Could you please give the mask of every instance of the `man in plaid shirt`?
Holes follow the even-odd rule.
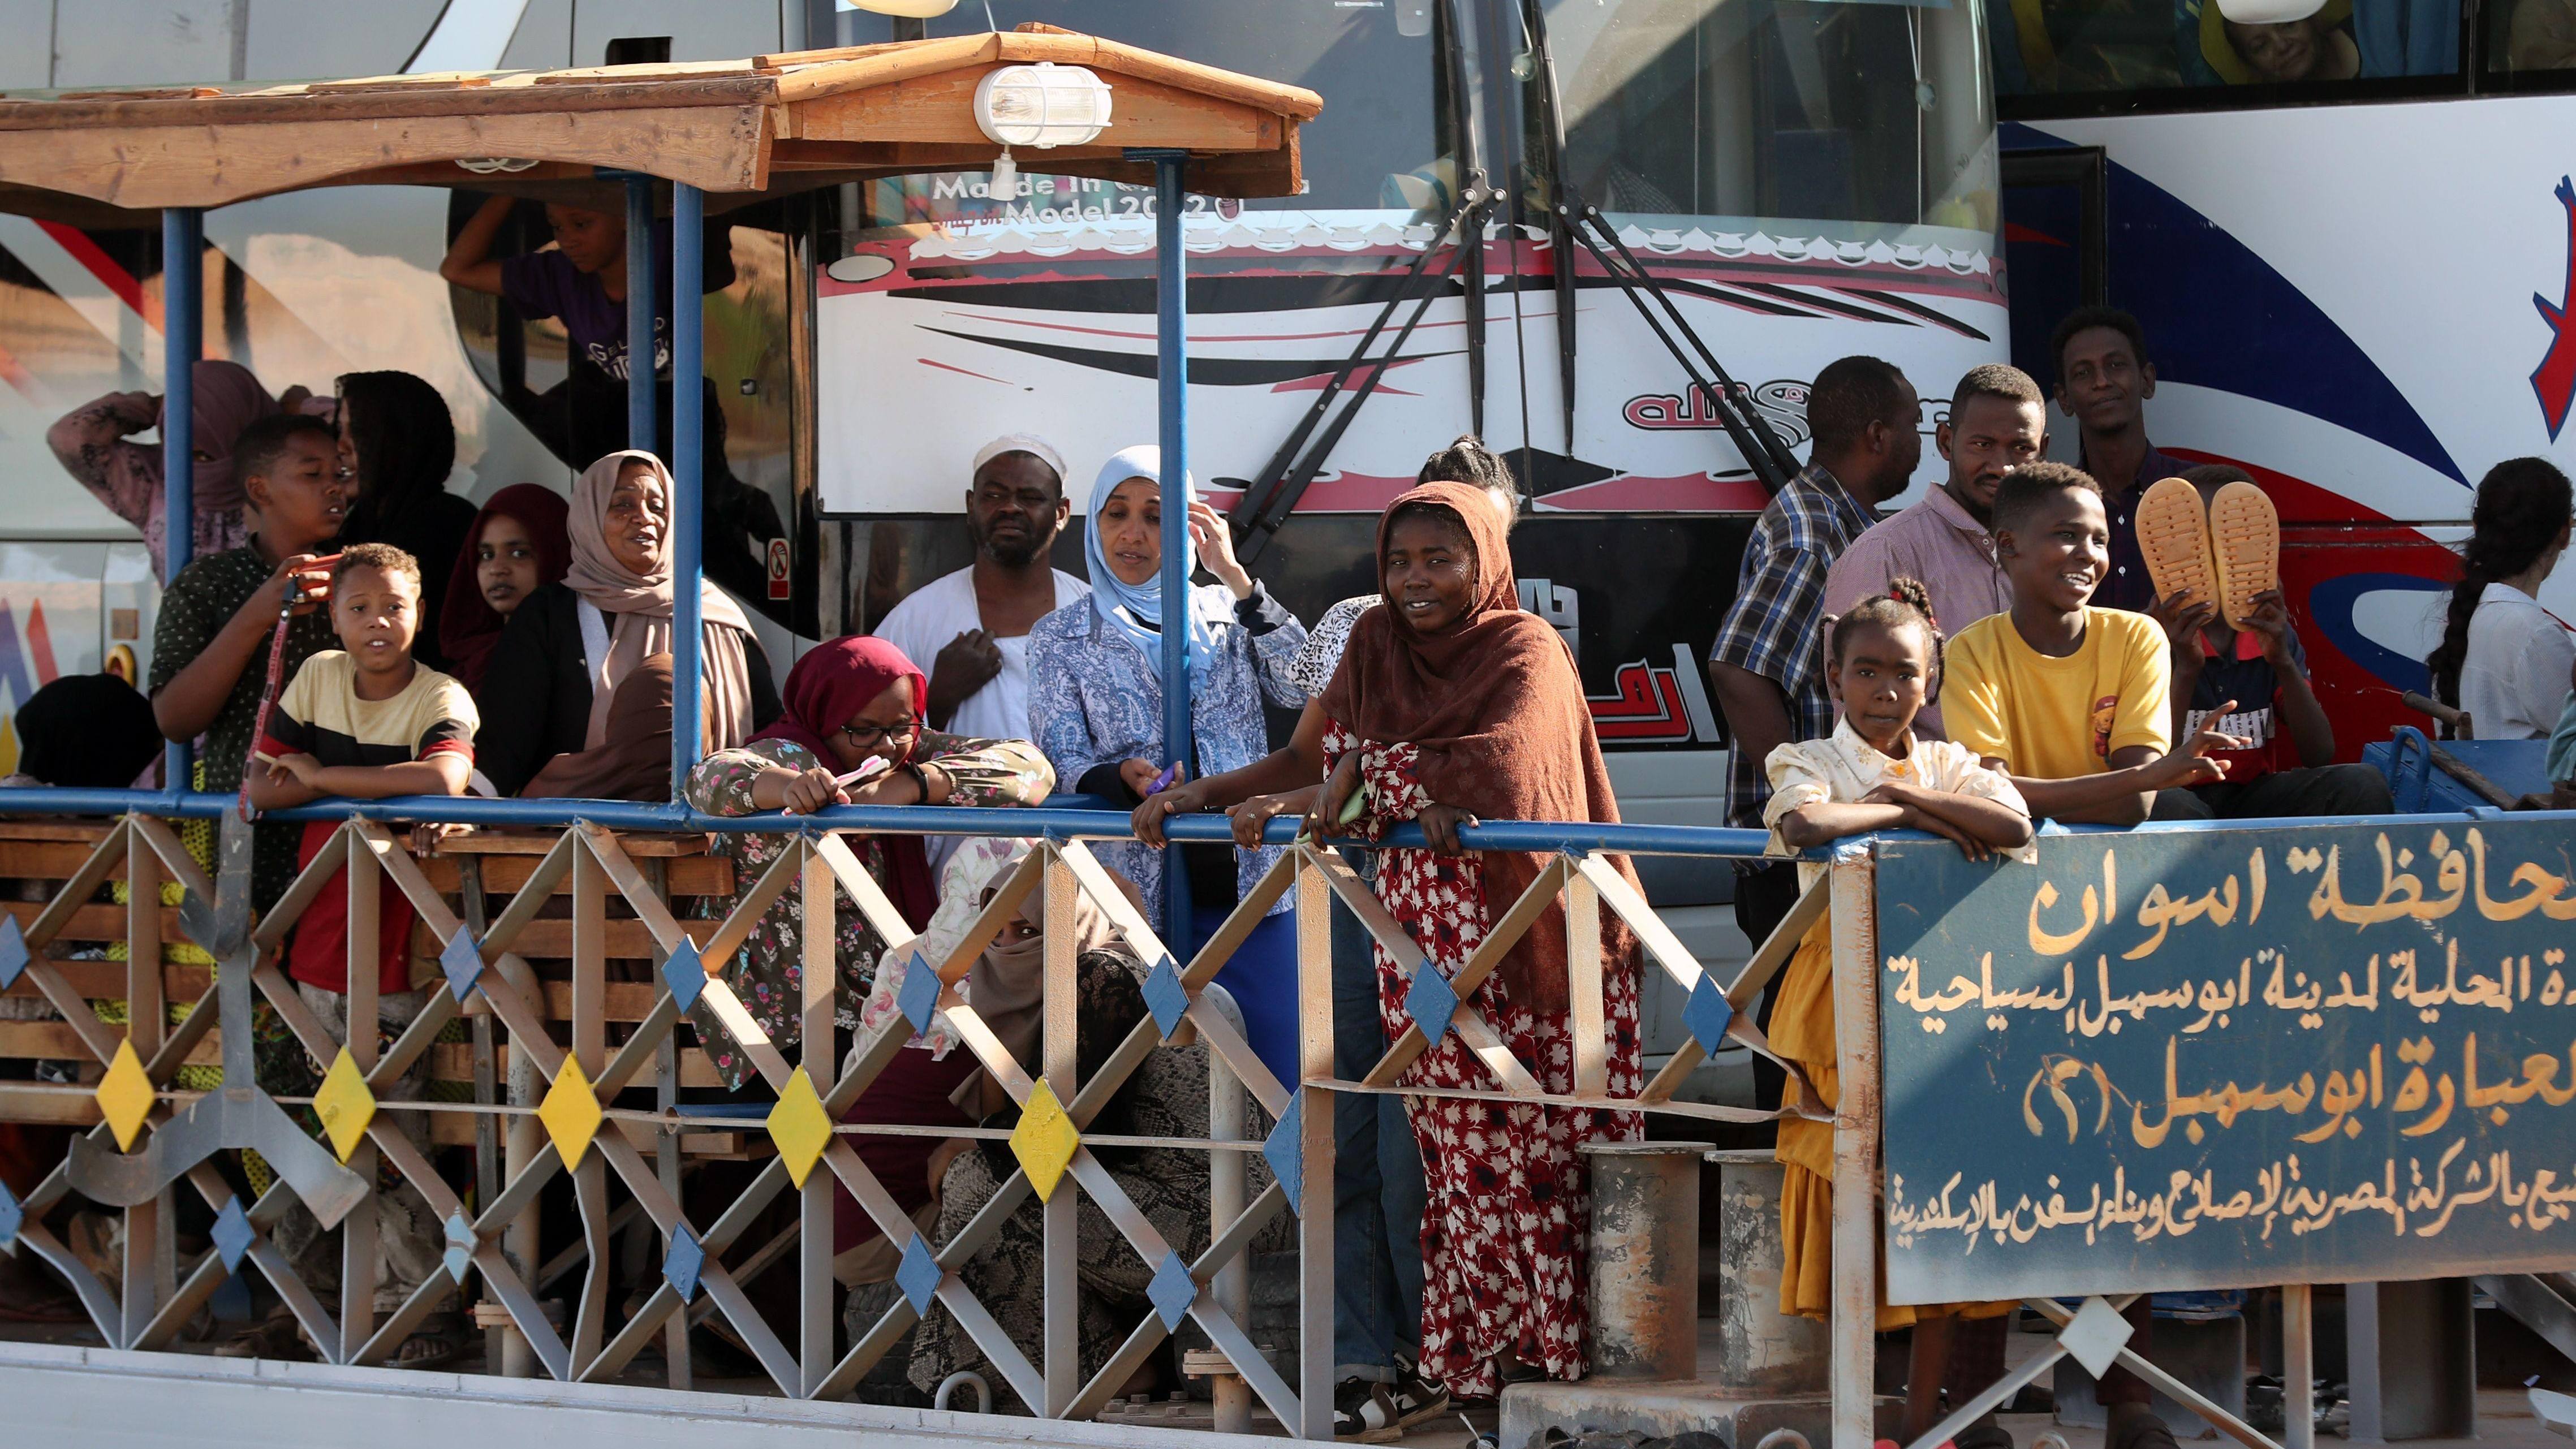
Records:
[[[1769,790],[1763,762],[1779,744],[1827,737],[1835,721],[1822,666],[1822,604],[1828,568],[1845,547],[1876,520],[1876,506],[1906,490],[1922,453],[1917,391],[1895,366],[1875,358],[1855,355],[1832,362],[1818,374],[1810,390],[1806,411],[1813,447],[1809,464],[1763,510],[1745,549],[1734,598],[1710,655],[1710,678],[1732,740],[1726,796],[1727,824],[1759,830]],[[1735,915],[1748,940],[1758,947],[1793,905],[1799,892],[1794,864],[1738,862]],[[1777,1066],[1756,1059],[1757,1102],[1777,1106],[1784,1080]],[[1767,990],[1757,1017],[1767,1028],[1773,998]]]

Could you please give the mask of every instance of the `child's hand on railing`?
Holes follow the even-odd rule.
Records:
[[[272,785],[298,784],[308,788],[319,789],[318,778],[323,767],[314,755],[299,752],[282,756],[259,755],[259,759],[267,765],[269,781]]]

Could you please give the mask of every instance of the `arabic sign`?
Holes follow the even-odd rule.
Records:
[[[2339,827],[2046,835],[2037,865],[1971,865],[1947,842],[1882,842],[1877,867],[1888,1300],[1912,1303],[2561,1269],[2576,1264],[2576,945],[2576,895],[2565,824],[2498,819]]]

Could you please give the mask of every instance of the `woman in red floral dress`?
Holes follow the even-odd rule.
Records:
[[[1462,853],[1457,831],[1478,818],[1615,822],[1618,814],[1574,663],[1553,629],[1520,609],[1502,522],[1482,492],[1465,485],[1435,482],[1401,495],[1381,520],[1378,555],[1385,602],[1357,619],[1338,673],[1322,698],[1332,772],[1315,810],[1316,833],[1374,837],[1406,820],[1420,823],[1433,848],[1385,851],[1375,880],[1378,895],[1443,977],[1452,977],[1547,863],[1540,854]],[[1636,1114],[1530,1103],[1408,1096],[1406,1108],[1424,1159],[1429,1201],[1420,1236],[1425,1270],[1420,1371],[1464,1398],[1494,1397],[1506,1380],[1581,1376],[1590,1198],[1580,1144],[1640,1137]],[[1552,904],[1467,1002],[1551,1098],[1575,1094],[1565,910]],[[1637,944],[1632,934],[1605,910],[1603,981],[1609,1096],[1634,1097],[1641,1088]],[[1401,1085],[1495,1091],[1505,1087],[1449,1030],[1404,1073]],[[1413,985],[1382,950],[1377,955],[1384,1026],[1392,1040],[1414,1023],[1407,1001]],[[1365,791],[1357,820],[1337,824],[1354,790]]]

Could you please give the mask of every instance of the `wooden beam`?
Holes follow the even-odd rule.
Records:
[[[0,147],[0,179],[127,207],[212,207],[289,190],[344,184],[390,166],[490,155],[642,171],[716,191],[757,191],[766,184],[767,110],[757,105],[473,116],[413,116],[357,129],[332,120],[280,120],[264,124],[161,125],[128,129],[73,127],[49,132],[43,144]],[[455,184],[470,185],[474,175],[459,168]]]

